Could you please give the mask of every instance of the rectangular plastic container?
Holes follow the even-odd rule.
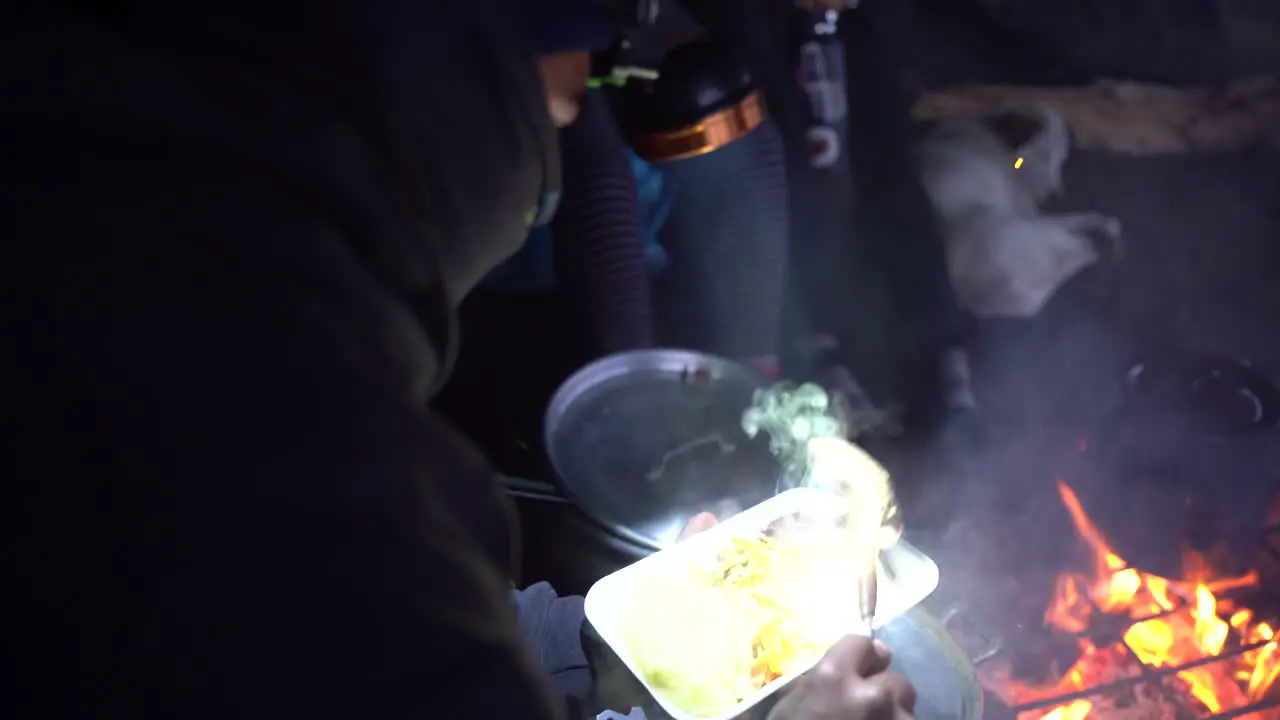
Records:
[[[787,491],[726,520],[706,531],[600,579],[590,589],[585,599],[585,612],[593,627],[668,714],[676,720],[733,720],[811,668],[817,661],[805,664],[764,686],[720,716],[708,717],[690,714],[671,704],[645,680],[622,642],[626,602],[639,583],[651,578],[659,563],[672,563],[672,567],[683,567],[711,560],[736,537],[752,537],[778,519],[799,513],[812,517],[840,517],[844,512],[843,500],[829,491],[809,488],[799,488]],[[872,626],[881,627],[926,599],[938,585],[939,569],[931,559],[905,541],[899,541],[895,546],[882,552],[878,571],[876,615]],[[851,629],[861,624],[855,608],[851,608]]]

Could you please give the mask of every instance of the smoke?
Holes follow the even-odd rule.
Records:
[[[779,492],[804,485],[811,474],[808,445],[811,439],[825,437],[852,439],[865,433],[883,428],[894,423],[890,413],[870,407],[854,408],[842,393],[828,391],[813,383],[797,384],[784,382],[754,392],[751,406],[742,414],[742,430],[752,439],[762,432],[768,435],[770,451],[782,467],[778,485]]]

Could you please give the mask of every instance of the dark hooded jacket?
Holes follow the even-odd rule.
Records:
[[[555,154],[554,136],[514,0],[131,1],[106,3],[45,1],[0,9],[0,166],[7,267],[8,412],[18,441],[7,476],[16,542],[5,587],[18,602],[5,646],[20,661],[14,717],[175,718],[554,718],[560,714],[541,673],[520,640],[507,589],[516,546],[506,504],[482,460],[427,408],[456,351],[455,305],[482,275],[515,251]]]

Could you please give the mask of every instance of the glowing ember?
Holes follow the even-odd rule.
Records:
[[[1225,591],[1257,584],[1256,573],[1233,579],[1214,578],[1205,558],[1190,552],[1184,554],[1184,578],[1175,581],[1131,569],[1113,550],[1083,510],[1075,493],[1061,482],[1058,489],[1079,534],[1094,552],[1094,568],[1089,576],[1071,573],[1058,576],[1053,600],[1044,615],[1046,626],[1071,635],[1106,628],[1106,622],[1116,622],[1119,641],[1100,647],[1082,636],[1076,640],[1079,656],[1056,683],[1033,685],[1013,679],[1007,667],[984,671],[984,684],[1012,708],[1071,694],[1062,704],[1021,712],[1018,720],[1143,720],[1174,717],[1179,704],[1201,716],[1240,709],[1262,700],[1280,672],[1280,654],[1271,624],[1254,619],[1253,612],[1218,596]],[[1280,720],[1280,710],[1270,709],[1239,715],[1250,720]],[[1162,669],[1143,681],[1143,667]]]

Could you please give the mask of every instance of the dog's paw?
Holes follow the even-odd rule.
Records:
[[[1117,262],[1123,258],[1125,248],[1122,223],[1118,218],[1107,216],[1102,221],[1100,229],[1109,246],[1107,255],[1112,262]]]
[[[1111,259],[1112,263],[1117,263],[1124,258],[1124,225],[1120,225],[1120,218],[1107,218],[1107,221],[1105,230],[1107,239],[1111,244]]]
[[[1121,222],[1118,218],[1107,216],[1102,223],[1102,232],[1109,238],[1119,238],[1122,234],[1122,226]]]

